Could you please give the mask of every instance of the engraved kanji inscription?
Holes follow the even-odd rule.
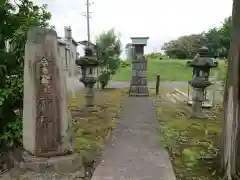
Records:
[[[48,153],[57,152],[59,147],[60,139],[60,113],[59,98],[57,98],[59,95],[58,86],[57,82],[59,77],[57,73],[54,61],[50,61],[44,57],[37,61],[36,68],[36,73],[40,73],[36,75],[36,89],[37,101],[36,110],[37,114],[36,121],[36,150],[38,154],[44,154]]]

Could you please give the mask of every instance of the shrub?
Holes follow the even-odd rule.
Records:
[[[120,65],[122,68],[129,67],[130,65],[131,64],[125,61],[122,61],[121,60]]]
[[[110,79],[110,73],[106,71],[104,71],[99,75],[98,79],[101,85],[101,89],[103,89],[107,86]]]
[[[16,2],[12,1],[5,1],[5,0],[0,3],[1,20],[0,47],[0,151],[2,151],[2,147],[17,147],[22,145],[22,122],[23,100],[23,90],[24,50],[27,36],[27,32],[31,26],[49,27],[48,21],[51,19],[51,14],[47,10],[47,5],[38,6],[30,0],[25,0]],[[1,154],[0,159],[1,161]]]
[[[146,57],[150,59],[157,59],[161,60],[164,59],[164,55],[160,53],[149,53],[151,54],[147,54]]]

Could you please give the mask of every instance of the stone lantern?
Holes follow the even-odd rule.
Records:
[[[205,89],[213,83],[209,81],[210,69],[218,66],[218,63],[213,61],[213,59],[208,56],[208,48],[204,47],[203,47],[199,49],[199,51],[198,56],[192,61],[187,61],[187,66],[192,67],[193,69],[193,75],[192,79],[189,83],[192,87],[193,88],[192,101],[194,116],[198,118],[203,118],[205,117],[202,111],[202,106],[203,102],[205,99]]]
[[[85,55],[76,60],[76,64],[80,66],[81,68],[82,76],[80,79],[80,80],[84,85],[86,89],[85,97],[86,101],[85,107],[89,109],[90,108],[94,108],[94,94],[93,89],[94,85],[97,81],[97,71],[99,64],[99,62],[97,58],[94,54],[92,49],[88,47],[85,47]]]

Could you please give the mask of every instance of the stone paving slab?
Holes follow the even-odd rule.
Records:
[[[158,129],[158,123],[156,119],[156,112],[150,99],[146,97],[129,97],[124,104],[116,129],[112,132],[112,137],[109,141],[103,154],[102,161],[97,167],[93,175],[92,180],[176,180],[167,151],[160,145],[160,139]]]

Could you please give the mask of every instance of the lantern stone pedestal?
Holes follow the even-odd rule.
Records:
[[[147,83],[147,60],[145,56],[144,58],[144,45],[145,47],[149,38],[147,37],[132,37],[132,44],[134,51],[134,57],[132,61],[132,79],[130,84],[129,95],[130,96],[149,96],[149,93]]]
[[[203,113],[202,108],[202,103],[204,99],[204,93],[202,89],[203,88],[194,88],[193,99],[192,97],[193,101],[192,106],[194,114],[194,117],[199,118],[206,118],[207,116]]]
[[[207,94],[208,93],[209,93],[207,89],[204,90],[204,96],[203,94],[204,98],[203,96],[202,108],[208,109],[213,107],[213,103],[212,100],[211,102],[209,98],[208,100],[206,96]],[[192,97],[188,97],[188,99],[187,104],[191,106],[193,105],[193,98],[195,95],[195,91],[197,91],[193,89],[195,88],[191,86],[190,88],[192,89],[191,96]]]
[[[58,168],[68,171],[73,171],[79,168],[79,166],[82,162],[81,158],[75,153],[75,137],[72,128],[72,123],[70,114],[68,110],[67,94],[66,83],[62,68],[61,62],[59,58],[57,43],[57,35],[55,31],[48,29],[36,27],[29,30],[27,37],[27,42],[25,48],[24,77],[24,99],[23,122],[23,146],[25,150],[24,162],[21,164],[21,168],[34,171],[41,172],[44,162],[45,161],[50,163],[48,171],[54,171]]]
[[[96,82],[96,78],[92,77],[84,77],[80,79],[81,82],[85,84],[85,98],[86,102],[85,106],[88,107],[93,107],[94,105],[94,96],[95,94],[93,89],[94,85]]]

